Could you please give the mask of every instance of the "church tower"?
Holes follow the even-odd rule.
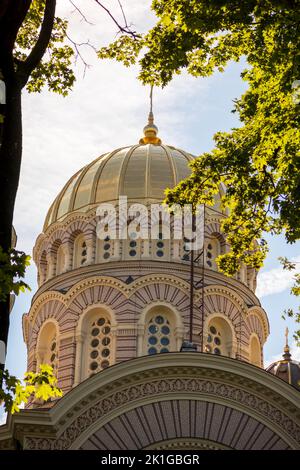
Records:
[[[263,347],[269,333],[268,318],[255,294],[257,271],[244,265],[232,279],[217,271],[216,257],[230,249],[220,227],[224,214],[219,201],[226,188],[221,186],[213,207],[206,207],[203,221],[204,241],[192,260],[186,237],[176,237],[177,228],[174,216],[164,217],[161,212],[151,213],[152,204],[159,205],[164,198],[164,190],[175,186],[190,173],[189,163],[195,158],[187,152],[161,142],[151,112],[140,143],[116,149],[99,157],[77,172],[66,184],[49,209],[43,229],[34,246],[34,260],[38,269],[38,289],[33,298],[30,311],[23,316],[23,330],[28,352],[28,369],[35,371],[42,362],[53,366],[65,396],[45,403],[30,401],[27,408],[0,430],[0,448],[14,448],[15,436],[23,449],[104,449],[108,450],[161,449],[197,450],[210,449],[300,449],[299,391],[292,385],[263,369]],[[116,215],[115,233],[126,232],[126,237],[99,236],[99,228],[104,218],[98,207],[106,207],[104,231],[110,224],[110,214]],[[140,224],[139,229],[134,225],[134,216],[138,211]],[[150,236],[145,236],[141,229],[150,229]]]
[[[143,238],[137,233],[127,233],[127,239],[112,239],[108,236],[103,239],[97,238],[97,208],[102,204],[113,204],[120,216],[119,198],[126,196],[129,211],[137,204],[144,204],[150,210],[150,205],[162,203],[165,188],[174,186],[190,174],[188,163],[194,158],[183,150],[161,143],[151,114],[139,144],[115,150],[99,157],[79,171],[69,180],[52,205],[46,217],[43,232],[37,239],[34,249],[34,259],[38,269],[39,290],[35,294],[30,312],[24,316],[24,333],[28,351],[28,368],[33,371],[42,363],[51,363],[56,370],[60,385],[65,393],[92,375],[118,363],[142,356],[179,351],[184,340],[188,338],[190,306],[190,254],[186,248],[184,239],[175,239],[171,220],[171,231],[157,216],[158,238]],[[194,292],[194,316],[192,340],[199,351],[242,360],[263,368],[263,345],[269,333],[267,317],[254,293],[256,285],[256,270],[243,266],[233,280],[218,273],[215,258],[229,249],[219,224],[224,216],[220,207],[220,197],[217,196],[214,207],[206,207],[205,214],[204,261],[201,255],[194,267]]]

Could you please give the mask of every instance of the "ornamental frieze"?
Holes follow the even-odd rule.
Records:
[[[153,380],[146,383],[136,384],[118,391],[102,399],[88,408],[80,415],[74,419],[56,440],[34,437],[26,437],[26,448],[31,449],[67,449],[71,447],[83,432],[88,430],[88,428],[98,420],[117,410],[122,414],[122,408],[129,403],[133,404],[151,398],[155,402],[159,401],[157,398],[172,399],[172,394],[184,394],[183,399],[187,399],[189,393],[195,393],[199,395],[199,399],[211,398],[226,400],[225,405],[231,407],[237,405],[242,406],[245,410],[245,414],[251,414],[253,411],[278,427],[285,433],[287,438],[290,437],[300,445],[300,428],[295,422],[279,409],[270,403],[252,393],[228,384],[224,384],[210,380],[205,380],[197,378],[170,378],[166,379]]]

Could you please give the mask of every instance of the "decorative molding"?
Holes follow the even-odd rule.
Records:
[[[160,399],[172,399],[172,394],[184,394],[187,398],[191,393],[199,399],[200,397],[221,398],[222,402],[227,401],[241,405],[245,411],[254,411],[263,416],[269,421],[280,427],[287,435],[291,437],[300,444],[300,427],[291,419],[287,417],[284,413],[256,395],[250,392],[245,391],[238,387],[217,381],[194,378],[178,378],[180,377],[155,380],[135,384],[118,391],[100,400],[87,409],[76,418],[72,422],[56,440],[34,437],[26,437],[26,447],[29,449],[67,449],[71,448],[79,437],[96,422],[105,416],[118,409],[122,415],[122,409],[126,404],[130,403],[131,408],[134,408],[134,403],[138,403],[151,397],[151,401],[157,401]]]
[[[298,392],[292,387],[276,377],[256,367],[233,359],[198,353],[168,353],[154,358],[147,356],[125,362],[112,367],[90,378],[68,393],[50,410],[22,411],[8,420],[8,424],[0,429],[0,448],[7,448],[12,436],[17,437],[24,444],[24,448],[41,449],[57,449],[78,448],[95,432],[116,418],[139,407],[170,400],[191,400],[221,405],[251,417],[273,432],[291,448],[300,450],[300,416]]]

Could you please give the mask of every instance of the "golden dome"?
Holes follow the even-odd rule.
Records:
[[[127,196],[128,201],[143,202],[154,200],[159,202],[164,199],[164,189],[173,187],[190,174],[188,164],[194,157],[186,152],[168,145],[162,145],[160,139],[156,138],[157,127],[151,122],[144,130],[145,134],[138,145],[123,147],[102,155],[76,173],[67,183],[54,201],[47,214],[44,226],[44,231],[52,224],[58,220],[62,220],[70,213],[74,211],[85,212],[101,203],[117,201],[120,196]]]

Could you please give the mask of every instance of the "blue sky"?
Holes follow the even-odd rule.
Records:
[[[66,98],[54,95],[45,90],[40,94],[29,95],[25,92],[23,97],[24,147],[21,177],[15,212],[14,223],[18,236],[18,247],[30,254],[36,238],[41,231],[46,212],[58,192],[75,171],[103,153],[118,147],[137,143],[147,119],[149,89],[144,88],[136,79],[137,68],[128,69],[117,63],[109,61],[98,61],[91,50],[87,48],[84,53],[91,66],[83,79],[80,59],[76,67],[77,81],[71,94]],[[239,97],[246,88],[246,83],[241,80],[240,73],[246,64],[229,64],[224,74],[218,73],[207,79],[197,79],[181,74],[165,90],[154,90],[154,107],[155,121],[159,129],[159,135],[165,143],[179,147],[196,155],[213,147],[213,134],[219,130],[223,131],[239,125],[236,114],[231,113],[234,99]],[[278,256],[300,259],[300,244],[286,245],[283,236],[268,237],[270,251],[259,277],[258,290],[262,304],[269,316],[271,333],[264,350],[266,364],[282,353],[284,341],[284,330],[287,323],[281,319],[281,312],[288,307],[297,307],[296,299],[289,295],[291,276],[280,268]],[[27,271],[27,280],[33,291],[19,296],[12,311],[7,360],[7,366],[11,372],[21,377],[26,368],[26,351],[22,337],[21,318],[23,313],[29,310],[32,295],[36,288],[36,270],[33,265]],[[66,0],[61,0],[60,5],[61,12],[71,18],[72,38],[80,41],[88,36],[94,44],[104,45],[114,38],[115,27],[103,12],[86,9],[88,2],[81,2],[84,12],[94,18],[94,27],[82,23],[76,13],[69,15],[70,5]],[[149,1],[129,0],[127,10],[128,18],[134,22],[137,29],[145,29],[154,19],[148,12]],[[290,331],[294,330],[293,321],[289,320]],[[299,352],[293,347],[294,355],[299,357]]]

